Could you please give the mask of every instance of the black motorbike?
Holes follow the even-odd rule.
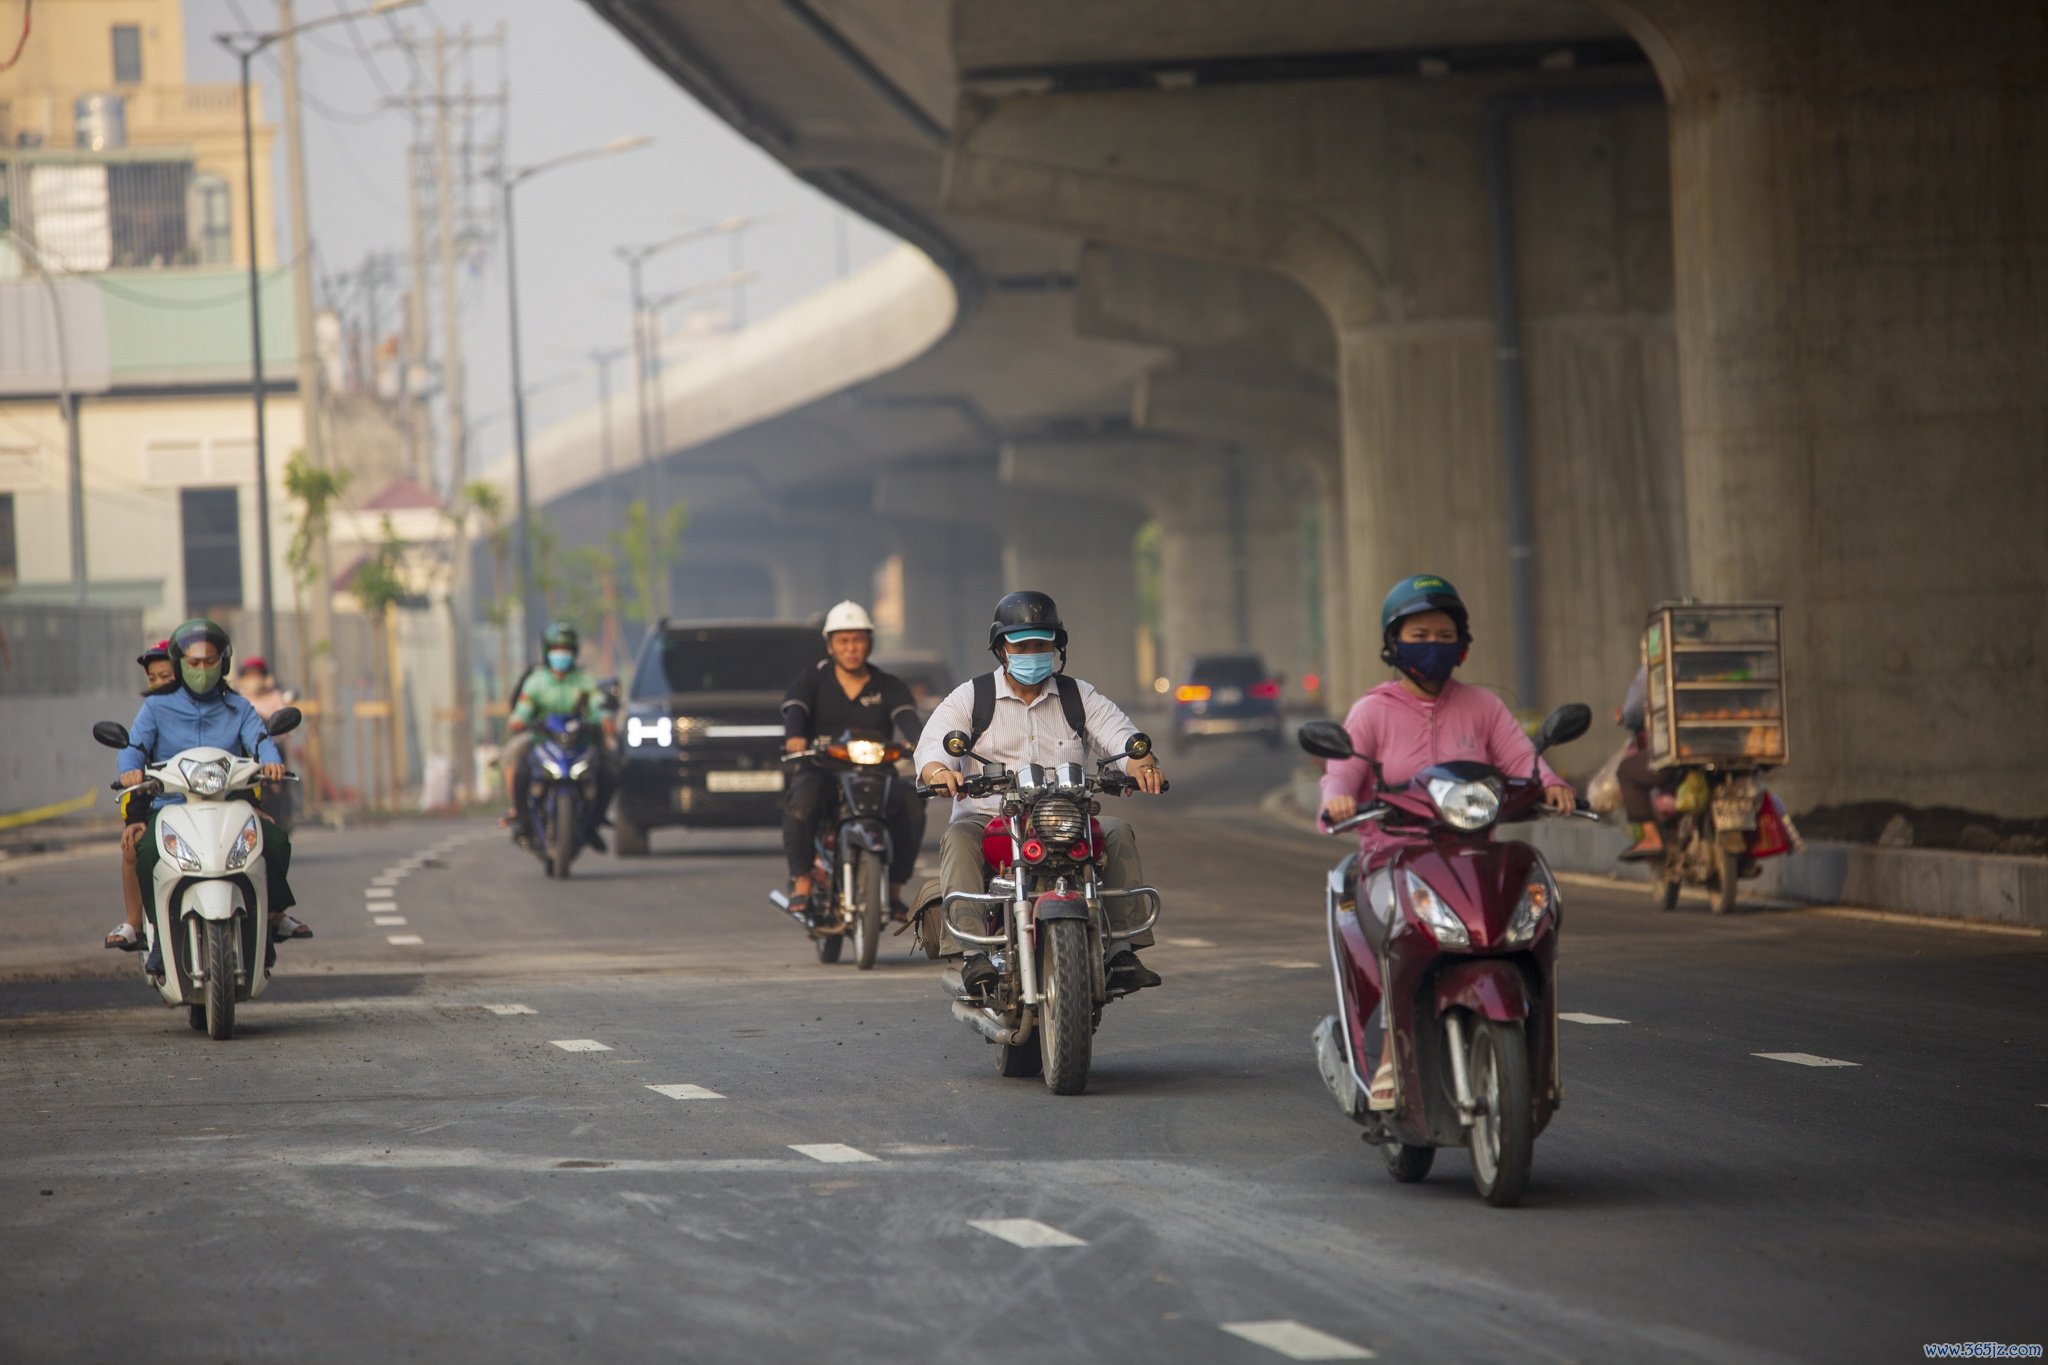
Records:
[[[881,736],[848,732],[834,739],[814,741],[807,749],[783,755],[784,764],[810,762],[834,777],[830,800],[819,819],[808,903],[794,905],[786,892],[772,889],[768,897],[807,929],[821,963],[837,963],[850,938],[857,966],[865,971],[874,965],[887,907],[888,877],[894,845],[884,815],[905,749]]]

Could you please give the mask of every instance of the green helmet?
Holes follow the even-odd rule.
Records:
[[[178,625],[168,637],[171,657],[178,670],[179,678],[187,690],[196,696],[208,696],[218,688],[228,671],[232,653],[230,639],[224,628],[209,619],[195,618]],[[205,668],[196,668],[185,663],[187,652],[203,643],[212,645],[217,654],[217,662]]]
[[[1469,645],[1471,641],[1468,612],[1456,588],[1447,580],[1437,575],[1421,574],[1408,577],[1395,584],[1384,600],[1381,614],[1382,660],[1390,665],[1394,663],[1393,638],[1401,619],[1431,611],[1443,611],[1450,615],[1456,625],[1461,643]]]
[[[566,621],[558,619],[548,623],[543,632],[542,639],[544,649],[565,648],[573,651],[580,648],[579,637],[574,627]]]

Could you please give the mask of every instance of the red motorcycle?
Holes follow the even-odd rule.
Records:
[[[1326,906],[1340,1014],[1326,1017],[1312,1034],[1321,1074],[1341,1108],[1364,1129],[1364,1141],[1382,1148],[1392,1178],[1405,1183],[1424,1179],[1439,1147],[1469,1148],[1476,1190],[1493,1206],[1512,1206],[1526,1191],[1535,1141],[1561,1102],[1554,969],[1561,908],[1557,886],[1539,852],[1526,843],[1495,840],[1497,825],[1534,818],[1543,811],[1541,775],[1508,776],[1485,764],[1461,761],[1435,765],[1398,787],[1379,782],[1374,803],[1327,831],[1334,834],[1376,821],[1389,838],[1364,866],[1354,852],[1328,874]],[[1548,716],[1535,742],[1538,752],[1582,736],[1592,721],[1589,707],[1571,703]],[[1336,760],[1355,756],[1347,733],[1338,724],[1320,720],[1300,727],[1300,744],[1313,755]],[[1392,1110],[1371,1110],[1369,1081],[1383,1044],[1394,1048],[1395,1100]]]

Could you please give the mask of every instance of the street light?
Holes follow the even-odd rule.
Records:
[[[506,244],[506,259],[517,504],[517,521],[523,626],[530,635],[541,618],[533,570],[529,485],[517,291],[517,267],[514,222],[513,190],[521,183],[547,171],[577,162],[631,151],[651,144],[652,137],[641,135],[618,138],[608,144],[567,153],[533,165],[509,169],[501,174]]]
[[[382,15],[418,4],[423,0],[378,0],[366,8],[325,15],[272,32],[235,32],[216,34],[214,39],[239,59],[244,160],[251,346],[251,388],[254,413],[254,437],[259,555],[259,598],[260,648],[267,654],[276,650],[267,467],[257,215],[255,201],[252,112],[250,94],[250,66],[254,57],[281,40],[309,30],[359,18]],[[302,413],[302,420],[318,421],[317,414]],[[301,394],[302,407],[309,397]],[[255,651],[244,647],[245,656]]]
[[[648,473],[648,567],[653,589],[652,615],[658,620],[668,614],[668,581],[661,559],[660,527],[665,496],[660,455],[665,454],[665,432],[655,435],[663,416],[658,409],[650,415],[647,399],[650,377],[658,390],[661,367],[661,337],[658,319],[651,319],[642,284],[642,267],[650,258],[674,248],[713,237],[744,232],[766,220],[756,215],[741,215],[689,230],[650,244],[618,247],[615,252],[628,266],[637,413],[641,454]]]

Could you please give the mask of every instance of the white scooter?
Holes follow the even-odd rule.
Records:
[[[189,748],[159,763],[146,764],[138,795],[179,794],[186,801],[164,807],[154,825],[159,856],[153,876],[154,908],[144,925],[151,956],[160,956],[161,970],[148,977],[169,1006],[185,1005],[192,1028],[205,1030],[217,1041],[233,1037],[235,1004],[261,996],[271,972],[266,965],[269,931],[263,824],[247,794],[260,778],[260,762],[213,747]],[[112,749],[129,748],[129,732],[116,721],[95,723],[93,738]],[[265,728],[273,738],[299,726],[302,713],[287,705],[272,715]]]

